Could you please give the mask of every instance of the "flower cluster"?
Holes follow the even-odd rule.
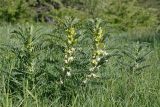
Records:
[[[93,29],[93,32],[94,40],[95,41],[97,48],[98,46],[102,40],[103,38],[103,31],[101,27],[97,27]]]
[[[75,38],[76,33],[75,28],[72,27],[66,30],[66,31],[68,35],[67,36],[68,41],[67,39],[68,46],[69,45],[74,45],[77,41]]]
[[[91,62],[93,66],[97,66],[98,65],[98,61],[99,63],[100,61],[103,57],[108,55],[109,54],[105,51],[101,49],[96,48],[98,49],[94,51],[93,50],[92,61]]]
[[[96,73],[92,73],[86,76],[88,77],[82,82],[85,84],[86,84],[90,77],[91,78],[97,78],[101,77],[95,74]]]
[[[102,28],[98,26],[97,26],[93,29],[93,33],[94,45],[92,55],[91,64],[91,68],[89,70],[90,74],[88,75],[87,76],[85,80],[84,79],[83,83],[86,83],[89,78],[99,78],[98,74],[97,76],[96,74],[96,70],[100,68],[99,67],[102,65],[100,64],[101,60],[105,57],[103,56],[107,56],[109,54],[103,49],[105,48],[105,44],[103,43],[104,37]]]
[[[75,52],[75,48],[71,47],[67,49],[65,49],[65,61],[64,59],[65,64],[68,64],[73,61],[74,57],[73,55]]]
[[[94,45],[95,43],[94,50],[92,56],[91,65],[92,63],[92,68],[90,68],[90,70],[92,73],[95,69],[100,67],[100,65],[98,65],[102,58],[108,54],[104,49],[105,46],[103,42],[104,36],[103,35],[103,31],[101,27],[97,26],[93,29]]]
[[[69,77],[70,75],[71,77],[71,69],[70,65],[73,60],[74,60],[74,55],[75,51],[74,44],[75,46],[77,39],[76,41],[75,35],[76,37],[76,33],[75,28],[72,27],[66,30],[67,36],[67,46],[65,50],[64,62],[65,66],[63,67],[62,68],[63,73],[64,71],[64,75]]]

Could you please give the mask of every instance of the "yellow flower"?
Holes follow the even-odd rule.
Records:
[[[72,57],[72,56],[68,58],[69,63],[70,62],[73,61],[74,57]]]
[[[95,67],[91,68],[88,70],[92,72],[93,70],[94,72]]]
[[[73,28],[71,28],[71,33],[72,35],[76,35],[75,29]]]
[[[68,44],[72,44],[72,41],[70,40],[68,40]]]
[[[103,55],[107,56],[108,54],[108,53],[104,51]]]
[[[98,33],[98,34],[101,38],[103,34],[103,31],[101,27],[100,26]]]
[[[98,63],[94,58],[92,61],[92,64],[97,65]]]
[[[95,59],[97,60],[98,63],[101,59],[100,57],[99,57]]]
[[[68,51],[69,54],[72,54],[73,52],[70,48]]]
[[[98,56],[101,55],[102,51],[101,50],[97,50],[97,52],[96,52]]]
[[[92,58],[95,59],[96,57],[95,53]]]
[[[86,77],[90,78],[93,77],[93,78],[97,78],[101,76],[99,76],[94,73],[92,73]]]
[[[65,69],[66,68],[62,67],[62,71],[65,71]]]
[[[66,56],[65,54],[65,59],[68,58],[67,54]]]
[[[71,50],[72,51],[74,52],[75,50],[76,49],[72,47]]]
[[[65,63],[68,64],[68,60],[64,60]]]
[[[71,76],[71,73],[69,72],[67,72],[67,76]]]
[[[63,84],[63,82],[64,81],[60,80],[60,84]]]
[[[82,82],[85,84],[86,84],[88,80],[86,79]]]

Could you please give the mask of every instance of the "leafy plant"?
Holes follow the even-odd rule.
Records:
[[[150,66],[151,65],[146,65],[145,63],[147,59],[147,58],[151,51],[149,47],[149,44],[147,43],[141,43],[137,42],[135,45],[134,42],[131,46],[131,44],[126,46],[125,47],[122,51],[123,55],[125,58],[126,59],[122,58],[124,60],[119,62],[123,65],[124,65],[124,66],[127,70],[129,72],[133,74],[138,74],[146,68]]]
[[[87,82],[90,78],[94,78],[101,77],[97,75],[98,70],[101,66],[102,65],[107,61],[108,54],[105,49],[105,38],[106,40],[104,33],[103,35],[103,30],[101,26],[101,22],[102,23],[100,19],[95,19],[97,20],[91,20],[91,32],[92,38],[91,36],[92,41],[91,52],[92,56],[91,54],[90,65],[88,72],[86,74],[86,79],[82,82],[87,83]]]
[[[13,57],[8,58],[12,61],[11,64],[12,65],[9,71],[4,71],[7,75],[8,80],[5,82],[7,82],[9,87],[7,87],[9,91],[9,93],[19,94],[20,96],[21,97],[25,99],[32,98],[34,99],[34,95],[36,92],[35,88],[37,87],[36,85],[39,81],[38,79],[41,73],[41,72],[37,70],[40,68],[36,67],[38,64],[38,59],[40,54],[44,48],[43,45],[45,39],[43,38],[44,36],[44,34],[38,30],[34,30],[34,28],[35,27],[26,25],[25,27],[20,27],[12,32],[10,44],[3,44],[2,46],[2,50],[7,49],[8,55]],[[24,106],[28,103],[27,102],[23,102]]]

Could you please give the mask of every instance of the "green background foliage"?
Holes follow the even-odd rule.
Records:
[[[158,1],[153,1],[152,5],[156,4],[155,8],[147,6],[148,7],[144,6],[148,4],[148,2],[147,1],[127,0],[87,0],[56,0],[23,0],[25,1],[19,0],[1,0],[0,9],[0,17],[1,21],[3,21],[15,23],[20,22],[20,23],[27,22],[46,22],[51,23],[55,22],[58,18],[62,18],[65,16],[72,16],[77,17],[81,19],[88,18],[94,18],[101,17],[101,19],[106,20],[110,26],[110,27],[118,29],[122,31],[124,31],[135,28],[139,27],[144,28],[154,27],[158,22],[157,18],[158,14]]]

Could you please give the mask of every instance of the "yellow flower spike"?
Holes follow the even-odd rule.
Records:
[[[76,43],[77,39],[76,41],[76,31],[74,27],[69,27],[66,31],[67,36],[66,34],[67,40],[67,46],[65,48],[64,65],[65,63],[64,68],[62,68],[64,76],[63,74],[62,78],[64,78],[65,76],[69,76],[67,77],[71,76],[72,73],[71,64],[73,61],[75,57],[74,56],[75,52],[75,48],[74,47]]]
[[[91,74],[86,77],[88,80],[90,77],[94,78],[98,78],[101,76],[96,75],[97,69],[98,71],[101,65],[101,63],[100,63],[102,59],[104,56],[105,55],[109,54],[104,51],[105,47],[105,44],[103,42],[105,41],[101,41],[104,39],[103,30],[100,26],[99,22],[98,24],[97,22],[96,27],[95,25],[92,33],[94,45],[92,53],[92,58],[90,62],[91,66],[89,70],[90,73]]]

